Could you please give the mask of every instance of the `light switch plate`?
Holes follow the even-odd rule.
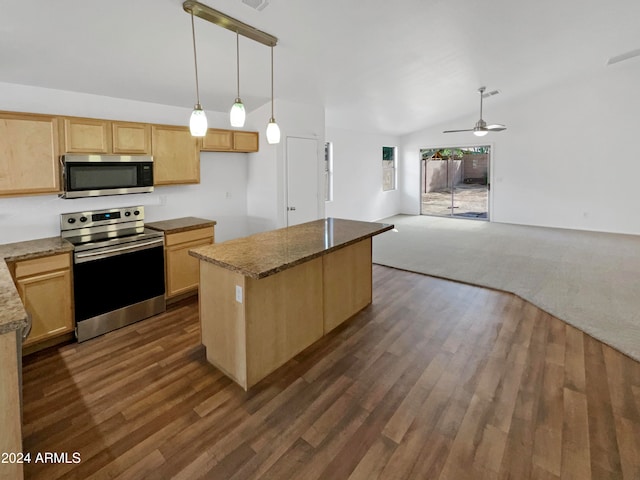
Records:
[[[235,290],[235,298],[238,303],[242,303],[243,301],[243,290],[242,286],[236,285]]]

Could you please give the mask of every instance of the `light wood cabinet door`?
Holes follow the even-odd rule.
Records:
[[[0,425],[2,425],[2,432],[0,436],[0,453],[19,452],[23,451],[21,412],[21,402],[17,342],[16,335],[21,332],[11,331],[0,335],[0,392]],[[0,465],[0,479],[7,480],[16,480],[23,479],[23,463],[4,463]]]
[[[208,129],[206,136],[202,139],[202,151],[229,151],[233,149],[233,132],[230,130],[212,129]]]
[[[188,127],[155,125],[152,128],[152,154],[154,158],[154,185],[187,184],[200,183],[200,170],[199,143],[197,138],[192,136]]]
[[[233,131],[233,147],[234,151],[241,152],[257,152],[259,148],[259,136],[258,132]]]
[[[74,328],[72,309],[72,286],[69,254],[62,254],[16,263],[16,282],[17,288],[26,310],[31,316],[32,324],[31,331],[23,345],[26,347],[66,333],[73,332]]]
[[[49,116],[0,112],[0,196],[37,194],[44,193],[55,193],[60,190],[59,185],[58,139],[59,135],[57,118]]]
[[[111,153],[111,133],[109,129],[109,121],[96,119],[84,118],[64,118],[64,153],[86,153],[90,154]]]
[[[138,154],[151,155],[151,127],[149,124],[125,122],[111,122],[112,144],[112,150],[114,154]]]
[[[199,284],[199,260],[189,255],[189,250],[196,247],[212,244],[214,240],[213,227],[207,227],[207,228],[166,235],[166,296],[168,299],[179,295],[197,291]]]
[[[253,152],[257,152],[259,148],[259,136],[258,132],[228,130],[220,129],[208,129],[206,136],[202,140],[201,151],[212,151]]]

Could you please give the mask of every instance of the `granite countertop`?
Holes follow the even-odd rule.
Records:
[[[0,245],[0,335],[5,333],[23,328],[27,323],[27,315],[12,278],[8,264],[23,260],[27,260],[55,254],[73,251],[73,245],[60,237],[45,238]],[[176,219],[147,223],[146,227],[168,233],[173,233],[216,225],[215,221],[193,217],[185,217]]]
[[[250,277],[260,279],[315,258],[392,229],[394,225],[390,224],[358,221],[332,218],[327,218],[289,227],[261,233],[220,243],[195,248],[188,251],[192,256]]]
[[[155,230],[162,231],[166,233],[177,233],[216,225],[216,221],[193,217],[185,217],[176,219],[145,223],[145,227]]]
[[[27,315],[14,283],[7,263],[37,258],[55,254],[73,251],[73,245],[60,237],[47,238],[0,245],[0,334],[23,328],[27,323]]]

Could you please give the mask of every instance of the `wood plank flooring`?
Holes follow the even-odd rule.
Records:
[[[26,479],[307,479],[521,479],[640,479],[640,364],[512,295],[374,265],[374,303],[312,346],[246,393],[206,362],[199,338],[197,302],[187,300],[164,314],[81,344],[74,344],[28,356],[24,361],[24,419],[25,451],[68,453],[69,463],[31,463],[25,466]],[[81,463],[71,463],[73,451],[80,453]]]

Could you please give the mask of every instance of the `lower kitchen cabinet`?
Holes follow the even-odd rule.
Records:
[[[174,233],[166,233],[165,240],[166,296],[167,300],[178,298],[197,292],[199,284],[199,261],[188,253],[190,249],[200,246],[212,244],[214,240],[214,226],[196,229]]]
[[[37,346],[55,337],[73,332],[74,328],[72,300],[71,257],[69,252],[28,260],[20,261],[15,264],[14,277],[18,291],[27,312],[30,316],[32,323],[31,330],[23,345],[26,350],[31,351],[38,350]]]

